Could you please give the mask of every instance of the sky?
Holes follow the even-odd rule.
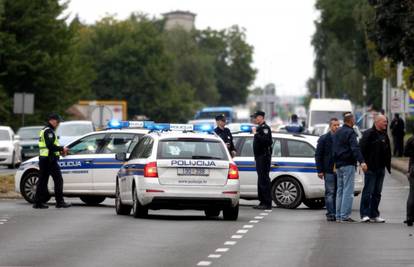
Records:
[[[258,86],[262,87],[269,83],[275,83],[277,95],[303,95],[307,92],[306,81],[313,76],[313,70],[314,50],[310,43],[315,30],[314,22],[318,17],[318,13],[314,7],[315,0],[191,0],[71,0],[67,11],[73,16],[77,14],[83,22],[91,24],[108,14],[115,15],[119,19],[123,19],[129,16],[131,12],[142,12],[151,16],[160,17],[162,13],[178,10],[189,11],[197,14],[195,25],[197,29],[204,29],[208,27],[219,30],[224,29],[236,24],[246,29],[247,42],[254,46],[254,66],[258,71],[253,87]]]

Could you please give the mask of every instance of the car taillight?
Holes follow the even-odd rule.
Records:
[[[158,176],[157,167],[157,163],[155,162],[151,162],[147,164],[146,164],[144,168],[144,177],[155,178],[159,177]]]
[[[238,169],[236,165],[232,163],[231,162],[229,166],[228,179],[239,179],[239,173]]]

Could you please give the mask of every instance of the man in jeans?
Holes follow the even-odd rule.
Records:
[[[353,114],[347,111],[344,115],[344,124],[333,136],[333,154],[337,177],[336,217],[337,222],[355,222],[350,216],[352,211],[352,207],[354,194],[354,182],[356,166],[356,163],[359,162],[364,172],[368,169],[366,165],[357,140],[357,136],[353,128],[355,121]]]
[[[381,199],[381,195],[385,173],[385,167],[390,174],[391,164],[391,154],[390,141],[387,134],[387,118],[383,115],[378,115],[375,119],[374,126],[363,133],[363,137],[360,141],[360,145],[362,153],[369,167],[368,171],[365,173],[364,186],[362,193],[360,210],[361,222],[370,222],[383,223],[386,221],[382,218],[378,216],[380,215],[378,208]]]
[[[330,131],[319,138],[316,150],[315,156],[316,166],[318,171],[318,175],[320,179],[324,179],[325,187],[325,203],[327,211],[326,216],[328,221],[336,221],[336,205],[335,207],[336,199],[336,175],[334,172],[334,164],[332,152],[332,135],[336,132],[340,125],[338,118],[331,118],[330,123]]]

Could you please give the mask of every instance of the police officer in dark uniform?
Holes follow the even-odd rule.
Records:
[[[57,114],[50,114],[48,117],[48,124],[40,131],[39,142],[39,165],[40,173],[35,196],[35,202],[32,208],[39,209],[45,209],[49,207],[44,203],[48,194],[48,190],[47,187],[50,174],[54,181],[54,185],[56,204],[56,208],[67,208],[71,206],[71,204],[64,201],[63,196],[63,179],[58,161],[61,154],[66,155],[68,151],[68,148],[60,146],[55,131],[61,120],[61,117]]]
[[[252,128],[254,137],[253,147],[258,177],[258,196],[260,203],[259,205],[254,207],[256,209],[271,209],[272,207],[271,184],[269,174],[271,166],[271,159],[273,139],[272,138],[271,128],[266,124],[264,118],[266,114],[262,111],[257,111],[251,116],[255,118],[255,121],[258,126]]]
[[[214,130],[214,131],[224,142],[226,144],[229,151],[232,157],[236,157],[236,150],[233,142],[233,138],[231,133],[229,129],[225,127],[226,121],[225,114],[221,114],[215,117],[215,118],[217,126]]]

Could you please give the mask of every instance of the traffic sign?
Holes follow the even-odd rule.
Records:
[[[396,88],[392,88],[391,91],[390,107],[391,113],[400,113],[404,112],[403,107],[403,98],[404,94],[401,89]]]

